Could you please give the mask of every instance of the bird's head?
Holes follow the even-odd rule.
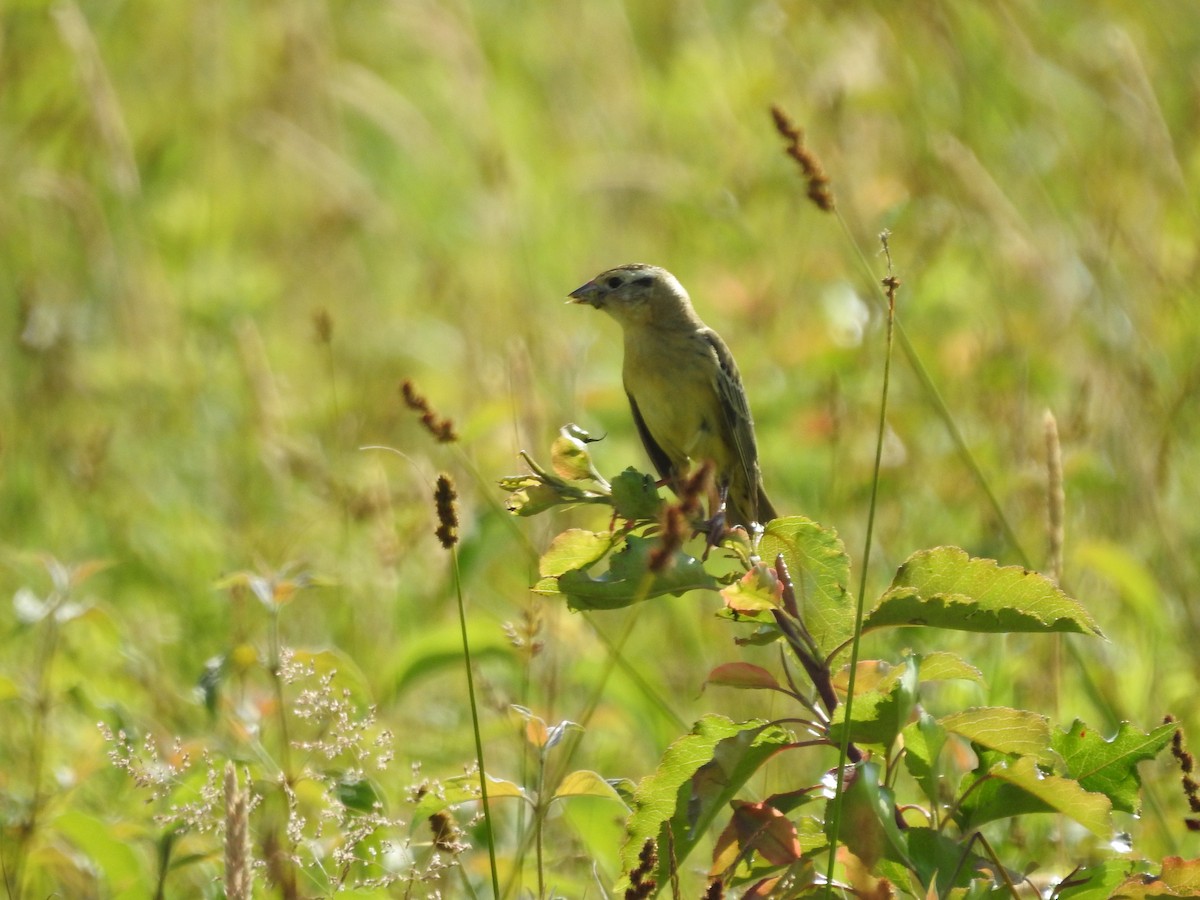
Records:
[[[694,316],[687,292],[672,274],[660,267],[643,264],[628,264],[605,271],[568,295],[576,302],[588,304],[608,313],[624,325],[633,323],[666,322],[673,319],[692,320]]]

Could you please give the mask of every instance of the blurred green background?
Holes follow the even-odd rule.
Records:
[[[992,690],[952,701],[1026,705],[1065,727],[1076,715],[1108,733],[1125,718],[1147,728],[1169,711],[1195,726],[1200,457],[1196,447],[1200,16],[1187,2],[598,2],[530,5],[494,0],[53,3],[7,0],[0,12],[0,585],[5,596],[47,595],[43,557],[110,564],[79,590],[88,613],[52,628],[14,603],[0,606],[0,777],[7,853],[32,853],[26,889],[48,888],[73,866],[66,816],[89,815],[132,853],[123,872],[76,873],[102,897],[153,884],[153,826],[125,774],[109,768],[96,722],[252,757],[254,705],[267,692],[262,674],[229,675],[206,707],[196,689],[208,662],[266,646],[268,613],[249,596],[219,586],[230,573],[296,567],[321,579],[280,613],[280,640],[289,647],[333,650],[397,736],[397,770],[378,777],[398,797],[416,760],[432,775],[455,774],[473,758],[448,559],[433,537],[432,480],[447,470],[461,492],[461,576],[479,651],[492,770],[519,781],[522,742],[505,709],[519,702],[551,721],[579,717],[607,656],[593,629],[616,633],[622,614],[582,618],[530,595],[538,552],[565,526],[608,524],[588,511],[511,522],[495,479],[521,470],[519,449],[542,459],[559,426],[571,420],[607,438],[592,449],[602,472],[648,466],[627,416],[616,324],[564,296],[605,267],[639,260],[669,267],[735,352],[754,408],[766,481],[779,509],[834,525],[861,559],[883,360],[878,233],[887,228],[901,289],[898,318],[1021,545],[1013,545],[909,360],[896,355],[870,589],[877,594],[908,553],[940,543],[1039,569],[1046,563],[1044,410],[1055,413],[1062,439],[1067,506],[1064,587],[1086,604],[1111,642],[903,633],[909,647],[952,647],[983,668]],[[743,657],[772,665],[772,654],[735,648],[712,595],[691,595],[645,608],[624,655],[686,722],[702,712],[787,714],[701,684],[712,665]],[[679,730],[626,676],[611,678],[574,761],[612,777],[643,776]],[[1133,828],[1136,853],[1188,853],[1174,778],[1167,763],[1146,767],[1151,812]],[[832,178],[839,216],[815,210],[767,115],[773,102],[790,112]],[[562,839],[562,871],[614,873],[616,812],[601,837]],[[458,426],[460,446],[436,446],[397,394],[406,377]],[[540,616],[543,651],[531,661],[508,643],[502,624]],[[212,868],[178,876],[178,892],[211,890]],[[813,757],[779,778],[815,777],[833,758]],[[866,653],[894,659],[902,646],[868,640]]]

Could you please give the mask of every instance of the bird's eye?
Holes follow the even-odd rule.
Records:
[[[653,283],[652,277],[648,276],[644,276],[636,279],[633,283],[636,285],[644,287],[650,287]]]
[[[616,276],[611,276],[606,281],[607,286],[611,289],[619,288],[622,282],[620,278]]]

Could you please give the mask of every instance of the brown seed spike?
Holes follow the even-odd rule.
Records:
[[[421,422],[428,432],[440,443],[452,443],[458,440],[452,420],[438,417],[429,405],[427,399],[418,393],[410,379],[405,379],[401,385],[401,392],[405,405],[409,408],[421,414]]]
[[[788,142],[784,151],[798,163],[808,183],[807,195],[822,211],[833,212],[836,206],[829,179],[816,155],[803,145],[803,131],[795,126],[785,112],[776,104],[770,108],[776,131]]]
[[[455,546],[458,540],[457,531],[459,525],[454,502],[458,498],[449,475],[442,474],[438,478],[434,496],[439,524],[435,532],[441,545],[448,550]]]

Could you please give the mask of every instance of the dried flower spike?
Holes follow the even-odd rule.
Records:
[[[428,432],[440,443],[452,443],[458,440],[452,420],[438,417],[429,405],[428,400],[417,392],[411,380],[407,379],[401,383],[401,392],[405,405],[409,408],[421,414],[421,422]]]
[[[776,131],[788,142],[785,152],[800,165],[808,184],[807,196],[823,211],[832,212],[835,208],[835,201],[830,185],[830,181],[816,155],[805,147],[803,141],[803,131],[794,125],[784,111],[779,106],[775,105],[770,108]]]
[[[454,502],[458,497],[449,475],[441,474],[438,478],[434,496],[439,525],[435,531],[439,541],[445,549],[451,549],[457,542],[458,520]]]

